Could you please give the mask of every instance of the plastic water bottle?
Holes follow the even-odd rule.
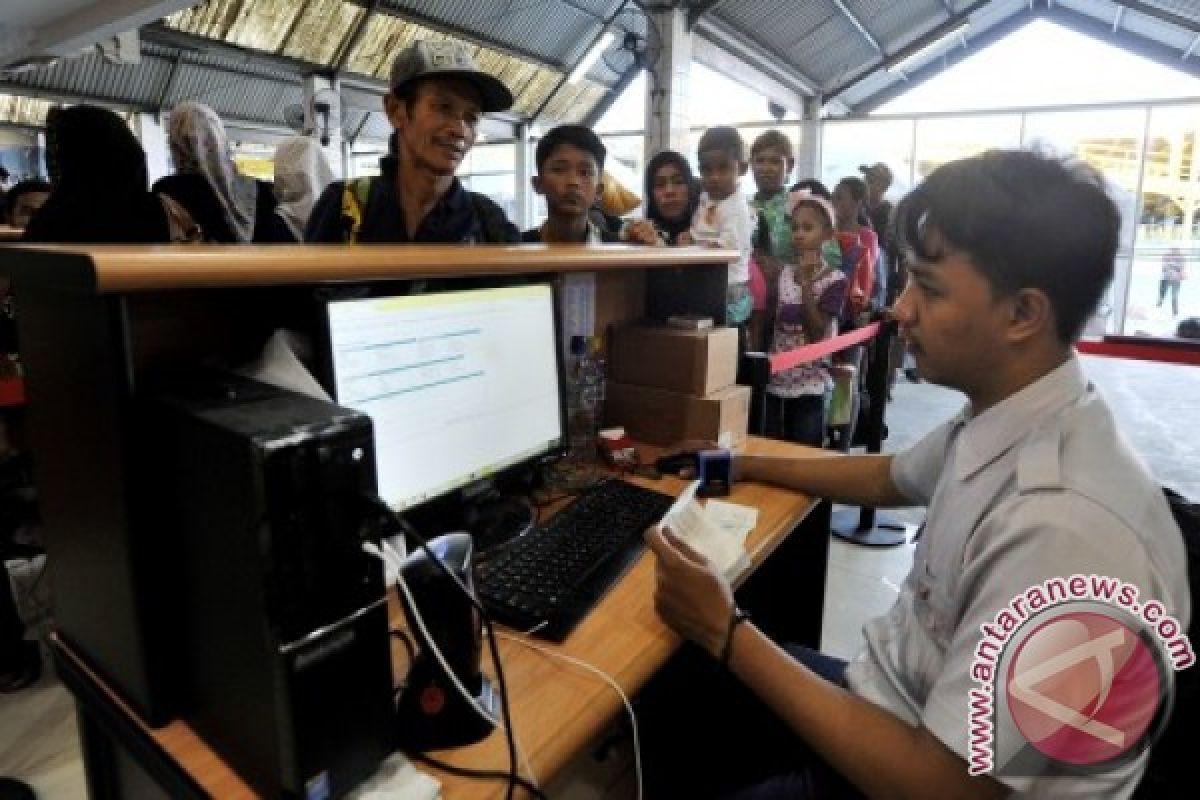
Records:
[[[589,348],[588,338],[580,335],[572,337],[570,352],[571,356],[568,385],[568,415],[569,461],[580,464],[589,463],[595,461],[598,414],[603,386],[597,363]]]

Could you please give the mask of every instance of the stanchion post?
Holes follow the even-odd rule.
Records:
[[[880,454],[886,433],[885,421],[889,372],[889,355],[893,338],[897,335],[896,322],[883,318],[878,334],[872,339],[866,382],[869,405],[866,421],[867,427],[863,436],[868,454]],[[851,543],[872,546],[893,546],[907,542],[909,537],[908,526],[879,519],[875,507],[863,507],[856,509],[850,508],[836,511],[832,514],[831,529],[834,534]]]
[[[753,435],[763,435],[765,431],[766,403],[766,390],[771,374],[771,364],[767,354],[760,352],[744,352],[739,361],[737,383],[751,387],[751,396],[748,426],[748,432]]]

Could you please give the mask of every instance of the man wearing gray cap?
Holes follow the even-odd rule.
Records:
[[[417,41],[405,48],[393,62],[384,108],[393,129],[390,154],[381,160],[381,176],[333,183],[324,191],[309,220],[305,239],[310,242],[387,243],[446,243],[517,242],[520,232],[488,197],[465,190],[454,174],[475,141],[481,113],[507,110],[514,98],[502,81],[478,69],[463,44],[450,41]]]

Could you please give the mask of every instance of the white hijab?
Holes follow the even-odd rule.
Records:
[[[274,191],[278,203],[277,212],[299,241],[303,241],[305,228],[315,203],[323,191],[334,179],[333,172],[316,140],[307,136],[293,136],[280,143],[276,149],[274,159]]]
[[[220,201],[231,229],[238,241],[247,243],[253,240],[258,187],[254,179],[240,174],[234,164],[223,124],[217,114],[206,105],[186,101],[174,107],[170,113],[168,133],[169,148],[177,172],[201,174],[206,178]]]

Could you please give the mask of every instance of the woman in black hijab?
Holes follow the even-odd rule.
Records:
[[[161,202],[147,190],[147,171],[144,151],[124,121],[112,111],[92,106],[79,106],[52,109],[47,116],[47,167],[53,186],[52,194],[25,231],[24,241],[51,243],[165,243],[171,240],[166,212]]]
[[[699,200],[700,187],[686,158],[677,152],[665,149],[652,157],[647,166],[645,174],[645,198],[646,218],[652,221],[664,237],[668,245],[675,245],[679,235],[689,229]]]

